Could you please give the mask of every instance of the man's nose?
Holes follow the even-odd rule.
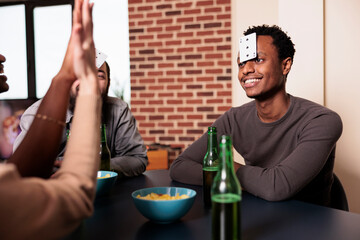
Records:
[[[255,61],[248,61],[246,62],[245,63],[245,64],[243,68],[243,74],[246,75],[250,73],[253,73],[255,71],[254,62]]]

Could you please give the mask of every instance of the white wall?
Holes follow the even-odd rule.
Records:
[[[360,213],[360,191],[357,187],[357,183],[360,183],[360,157],[360,123],[360,104],[356,92],[360,87],[360,80],[357,73],[357,58],[360,54],[360,1],[356,0],[345,0],[341,1],[329,0],[258,0],[254,1],[238,0],[232,0],[233,30],[232,34],[233,54],[233,106],[237,106],[249,101],[240,86],[237,79],[237,66],[235,61],[238,48],[237,42],[242,33],[249,26],[263,24],[277,24],[290,35],[295,44],[296,53],[293,66],[288,78],[287,90],[290,94],[306,98],[324,105],[337,112],[342,118],[344,126],[344,131],[337,145],[335,172],[341,180],[346,190],[351,212]],[[235,160],[240,162],[244,161],[236,154]]]
[[[360,1],[356,0],[344,0],[340,1],[332,0],[325,0],[325,77],[326,81],[325,86],[325,98],[326,106],[336,111],[341,116],[343,123],[343,133],[337,145],[335,171],[340,178],[344,186],[348,199],[351,211],[360,213],[360,190],[359,186],[360,180],[360,104],[359,96],[360,84],[359,64],[360,48]]]

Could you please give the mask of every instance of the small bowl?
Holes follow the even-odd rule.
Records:
[[[154,222],[159,223],[170,223],[175,221],[179,219],[185,215],[189,211],[193,204],[196,196],[196,191],[191,189],[175,187],[154,187],[152,188],[146,188],[134,191],[132,194],[132,197],[136,207],[143,216]],[[175,196],[178,192],[180,196],[181,195],[185,194],[190,197],[185,199],[169,200],[148,200],[137,198],[138,194],[143,197],[151,193],[162,194],[167,194],[171,196]]]
[[[118,175],[116,172],[108,171],[98,171],[97,173],[97,177],[103,177],[108,174],[111,176],[104,178],[99,178],[97,179],[96,196],[100,196],[105,194],[109,192],[113,186],[116,180]]]

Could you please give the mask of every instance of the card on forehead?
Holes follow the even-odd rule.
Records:
[[[96,50],[96,67],[99,68],[102,66],[105,61],[107,57],[107,55],[101,52],[97,49]]]
[[[257,52],[256,37],[256,33],[251,33],[253,34],[250,34],[240,38],[239,43],[240,62],[244,62],[257,57]]]

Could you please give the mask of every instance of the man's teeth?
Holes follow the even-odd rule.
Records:
[[[245,80],[245,84],[250,83],[258,82],[261,80],[259,79],[247,79],[249,80]]]

